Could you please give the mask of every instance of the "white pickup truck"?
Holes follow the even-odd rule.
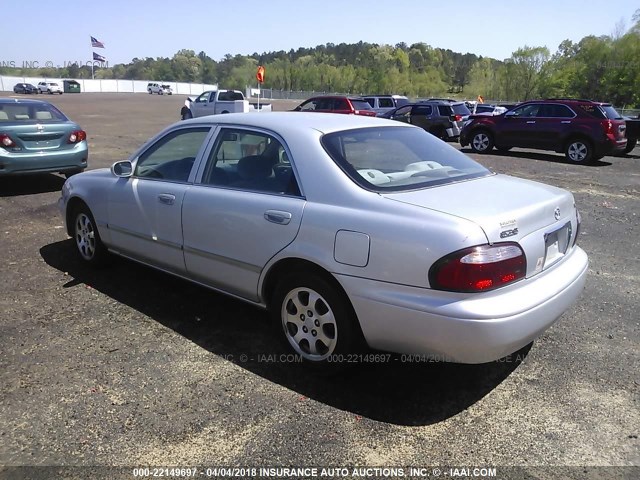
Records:
[[[271,104],[251,103],[245,99],[243,92],[236,90],[216,90],[214,91],[206,91],[196,97],[188,97],[180,112],[182,119],[194,118],[209,115],[231,113],[244,113],[252,111],[271,111]]]

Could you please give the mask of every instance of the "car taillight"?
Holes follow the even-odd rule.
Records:
[[[86,140],[86,132],[82,130],[76,130],[78,131],[74,131],[69,135],[68,142],[68,143],[72,144],[74,143],[78,143],[84,140]]]
[[[453,116],[455,121],[457,122],[462,120],[462,115],[459,115],[457,114]]]
[[[575,234],[573,241],[573,245],[575,246],[580,232],[582,218],[578,210],[576,208],[576,222],[577,226]]]
[[[526,258],[518,243],[500,243],[492,245],[484,245],[468,248],[451,253],[434,263],[429,272],[429,280],[431,287],[435,289],[459,292],[478,292],[492,290],[524,278],[526,273]]]
[[[7,148],[11,148],[16,146],[16,144],[10,136],[6,134],[0,134],[0,146]]]
[[[609,120],[602,120],[601,124],[602,124],[604,131],[604,132],[606,135],[610,134],[614,134],[613,123]]]

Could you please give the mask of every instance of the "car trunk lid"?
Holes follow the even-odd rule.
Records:
[[[12,127],[11,137],[21,149],[28,151],[33,151],[48,150],[64,148],[67,146],[72,147],[72,145],[67,143],[68,138],[73,129],[67,124],[39,124],[31,123]]]
[[[523,249],[527,258],[527,277],[536,274],[562,258],[572,246],[578,227],[573,197],[570,192],[554,187],[531,181],[502,175],[493,176],[421,190],[382,195],[389,199],[453,215],[474,222],[482,228],[489,243],[510,242],[518,242]]]

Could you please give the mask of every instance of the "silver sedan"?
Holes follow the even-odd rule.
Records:
[[[111,169],[92,170],[66,180],[59,204],[69,233],[83,261],[98,265],[115,253],[269,310],[284,342],[306,361],[316,364],[331,363],[362,346],[454,362],[477,363],[496,360],[532,342],[568,309],[583,290],[588,264],[586,253],[576,245],[581,220],[570,192],[544,184],[493,173],[465,155],[417,127],[379,118],[313,113],[276,112],[211,116],[180,122],[165,129],[126,160],[114,163]]]

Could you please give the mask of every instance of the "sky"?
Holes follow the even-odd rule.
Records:
[[[3,19],[0,31],[0,66],[22,66],[24,61],[37,66],[63,66],[70,62],[85,62],[91,59],[93,51],[105,57],[110,65],[131,62],[132,58],[171,57],[180,49],[203,51],[216,61],[228,54],[243,55],[332,44],[364,42],[393,45],[402,42],[408,44],[422,42],[434,47],[495,58],[502,61],[522,46],[547,46],[553,54],[562,40],[578,41],[588,35],[611,35],[619,25],[632,26],[631,17],[640,4],[637,0],[619,0],[609,3],[598,0],[482,0],[431,1],[427,0],[322,0],[100,0],[68,0],[52,8],[24,9],[22,1],[0,0]],[[105,43],[105,49],[91,49],[90,35]]]

